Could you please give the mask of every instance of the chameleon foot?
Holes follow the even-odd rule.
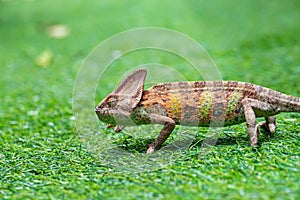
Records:
[[[110,124],[108,124],[107,123],[106,128],[112,128],[114,126]]]
[[[264,122],[260,122],[259,121],[258,126],[262,127],[268,131],[268,132],[272,134],[275,133],[276,129],[276,120],[275,116],[269,116],[271,117],[266,117],[266,121]]]
[[[150,145],[149,146],[146,153],[149,154],[153,153],[155,150],[154,146]]]
[[[121,130],[125,127],[123,126],[118,125],[114,126],[112,125],[110,124],[109,124],[105,127],[108,128],[113,128],[114,127],[114,132],[118,132],[123,131]]]
[[[257,123],[259,124],[256,124],[254,130],[253,129],[252,134],[249,133],[249,129],[248,128],[248,133],[250,141],[251,146],[254,147],[258,147],[258,138],[260,134],[260,132],[259,128],[261,125],[261,123]]]
[[[276,117],[274,116],[269,116],[271,117],[266,117],[266,121],[265,126],[266,126],[268,131],[271,133],[275,133],[276,129]]]
[[[123,131],[121,130],[125,127],[124,126],[116,125],[114,128],[114,132],[118,132]]]

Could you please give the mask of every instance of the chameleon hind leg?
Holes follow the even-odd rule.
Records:
[[[253,99],[246,98],[241,102],[244,109],[245,118],[246,120],[246,124],[248,128],[248,138],[249,136],[251,146],[257,146],[259,134],[260,134],[259,129],[260,126],[264,125],[271,133],[275,132],[276,125],[275,120],[275,116],[266,117],[266,122],[264,122],[256,124],[256,117],[255,112],[260,113],[258,112],[265,113],[270,113],[275,112],[273,108],[270,104]]]

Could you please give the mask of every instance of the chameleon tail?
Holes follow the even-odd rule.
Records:
[[[300,114],[300,98],[297,97],[284,94],[281,94],[280,100],[277,100],[281,102],[279,103],[280,107],[280,111],[283,112],[299,112]]]

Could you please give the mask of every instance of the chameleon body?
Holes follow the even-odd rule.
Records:
[[[96,112],[100,120],[109,124],[108,127],[115,126],[115,131],[121,131],[123,127],[127,125],[154,124],[160,124],[164,126],[160,133],[154,142],[148,146],[147,154],[158,150],[174,129],[175,125],[196,126],[228,126],[246,122],[251,146],[257,146],[259,131],[259,126],[264,126],[269,132],[274,133],[276,128],[275,115],[281,112],[300,112],[300,99],[296,97],[287,95],[265,87],[249,83],[232,81],[209,81],[179,82],[163,83],[155,85],[144,91],[144,82],[146,75],[146,69],[138,69],[126,77],[121,84],[96,107]],[[256,117],[264,117],[267,121],[256,124]]]

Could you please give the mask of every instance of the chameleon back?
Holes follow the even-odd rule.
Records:
[[[245,119],[241,102],[245,94],[244,90],[239,89],[243,83],[228,81],[224,82],[221,81],[217,82],[185,82],[167,83],[155,85],[147,90],[143,92],[142,98],[135,110],[135,114],[143,112],[146,113],[155,113],[172,118],[177,124],[189,126],[209,126],[212,119],[220,122],[219,126],[224,126],[236,124],[244,122]],[[136,120],[144,121],[137,118]],[[143,118],[145,120],[145,113]],[[240,87],[236,87],[239,85],[240,83]]]

